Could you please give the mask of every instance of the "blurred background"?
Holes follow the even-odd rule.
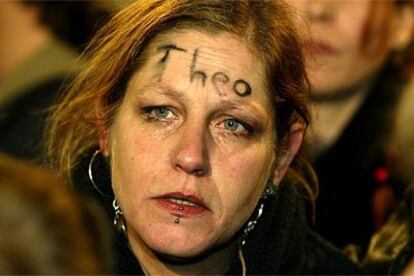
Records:
[[[313,123],[307,134],[306,143],[310,153],[310,157],[319,179],[319,196],[316,202],[316,221],[310,223],[314,230],[345,251],[349,257],[359,263],[372,273],[387,273],[396,260],[400,263],[397,272],[413,257],[413,247],[413,206],[414,156],[414,1],[386,0],[287,0],[295,14],[300,32],[312,97]],[[99,29],[116,12],[131,1],[47,1],[1,0],[0,8],[0,152],[42,164],[42,136],[46,115],[82,63],[81,53],[85,50],[88,42]]]

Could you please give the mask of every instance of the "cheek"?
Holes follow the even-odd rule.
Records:
[[[243,152],[239,154],[235,154],[229,158],[217,158],[218,161],[216,167],[218,172],[215,175],[213,172],[214,183],[217,183],[217,188],[222,199],[223,209],[227,211],[225,215],[226,219],[244,222],[254,209],[271,174],[271,165],[273,157],[270,150],[252,149],[249,153]]]
[[[141,191],[146,188],[144,183],[152,180],[152,176],[155,172],[157,164],[162,163],[160,151],[161,151],[154,139],[146,139],[145,134],[138,128],[129,124],[116,124],[111,134],[110,144],[111,168],[111,175],[114,189],[119,192],[126,190],[131,193],[138,193],[138,187]],[[158,156],[158,160],[154,160],[153,156]],[[133,183],[142,183],[138,186]],[[147,181],[142,181],[144,179]]]
[[[238,147],[231,151],[223,151],[220,149],[216,150],[212,159],[216,164],[213,163],[213,167],[220,173],[222,177],[225,177],[229,180],[241,182],[261,182],[268,178],[270,174],[270,165],[275,159],[274,152],[271,146],[266,146],[272,142],[268,142],[258,143],[254,145],[250,145],[246,144],[245,147]]]
[[[348,54],[353,54],[355,55],[361,52],[363,46],[362,43],[366,34],[367,21],[368,17],[368,5],[364,4],[346,11],[345,11],[338,16],[338,25],[340,29],[338,33],[340,36],[341,44],[348,48]]]

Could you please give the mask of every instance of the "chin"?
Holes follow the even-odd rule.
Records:
[[[340,84],[339,82],[336,82],[334,78],[331,78],[331,80],[327,80],[319,77],[318,75],[315,75],[310,78],[311,86],[311,90],[314,95],[317,96],[323,97],[324,96],[334,96],[336,95],[338,90],[339,90]]]
[[[208,246],[196,246],[191,248],[184,245],[181,248],[179,247],[171,249],[172,248],[164,248],[164,250],[156,250],[154,247],[152,250],[162,262],[167,263],[174,265],[181,265],[192,264],[196,263],[221,250],[229,245],[233,241],[232,240],[216,245],[211,244]]]
[[[130,242],[137,244],[133,241],[134,237],[142,240],[146,246],[147,246],[158,255],[167,259],[183,261],[198,258],[207,254],[224,244],[228,237],[232,236],[226,227],[222,227],[221,223],[216,223],[210,219],[183,219],[178,224],[174,222],[175,217],[167,217],[167,219],[151,218],[145,220],[141,219],[130,223]],[[146,220],[146,224],[141,222]]]
[[[161,247],[157,248],[152,248],[152,249],[156,254],[158,256],[163,259],[170,260],[170,262],[191,262],[191,260],[197,259],[201,257],[199,256],[203,256],[209,251],[207,247],[195,248],[170,248]]]
[[[151,233],[147,233],[142,236],[145,243],[154,251],[161,255],[169,256],[179,258],[192,258],[201,255],[215,245],[211,238],[211,236],[207,233],[203,231],[198,231],[195,229],[188,229],[185,227],[177,225],[168,225],[167,227],[156,229],[151,229]]]

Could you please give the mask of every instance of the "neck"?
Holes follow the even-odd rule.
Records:
[[[199,258],[192,258],[191,260],[185,259],[174,259],[164,256],[160,258],[157,254],[146,245],[140,237],[130,237],[129,238],[131,248],[138,260],[143,270],[146,275],[186,275],[190,274],[193,275],[208,274],[213,275],[224,274],[230,267],[230,261],[236,249],[234,243],[226,246]]]
[[[49,40],[52,35],[50,31],[38,22],[38,16],[36,10],[32,7],[27,6],[18,1],[0,1],[0,41],[2,42],[0,45],[0,78],[6,77],[9,74],[28,58],[43,47],[45,43]]]
[[[313,99],[311,107],[311,110],[314,122],[309,131],[308,139],[311,146],[313,156],[316,157],[325,150],[333,145],[338,139],[355,114],[362,104],[368,93],[372,83],[372,81],[363,83],[363,84],[353,88],[353,91],[349,91],[348,96],[338,98],[338,100],[323,100]]]

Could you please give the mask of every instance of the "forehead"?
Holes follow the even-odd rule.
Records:
[[[234,66],[238,65],[247,67],[251,67],[258,63],[258,59],[242,40],[235,35],[225,32],[212,33],[210,32],[200,30],[182,29],[184,30],[172,31],[159,35],[150,43],[149,48],[153,55],[159,52],[159,48],[161,45],[174,44],[178,44],[181,48],[185,49],[187,53],[191,54],[191,49],[199,49],[211,58],[214,58],[216,62],[219,61],[228,66],[231,62]],[[236,60],[233,58],[237,57]]]
[[[153,83],[173,85],[177,91],[185,91],[197,84],[204,90],[215,89],[219,86],[231,86],[241,94],[245,93],[243,100],[259,102],[271,108],[265,80],[265,69],[263,64],[237,36],[224,32],[214,34],[197,30],[183,30],[179,31],[172,31],[156,36],[146,48],[143,65],[134,75],[130,84],[141,85],[135,80],[139,79],[142,85],[144,79]],[[228,100],[232,95],[228,93]]]

